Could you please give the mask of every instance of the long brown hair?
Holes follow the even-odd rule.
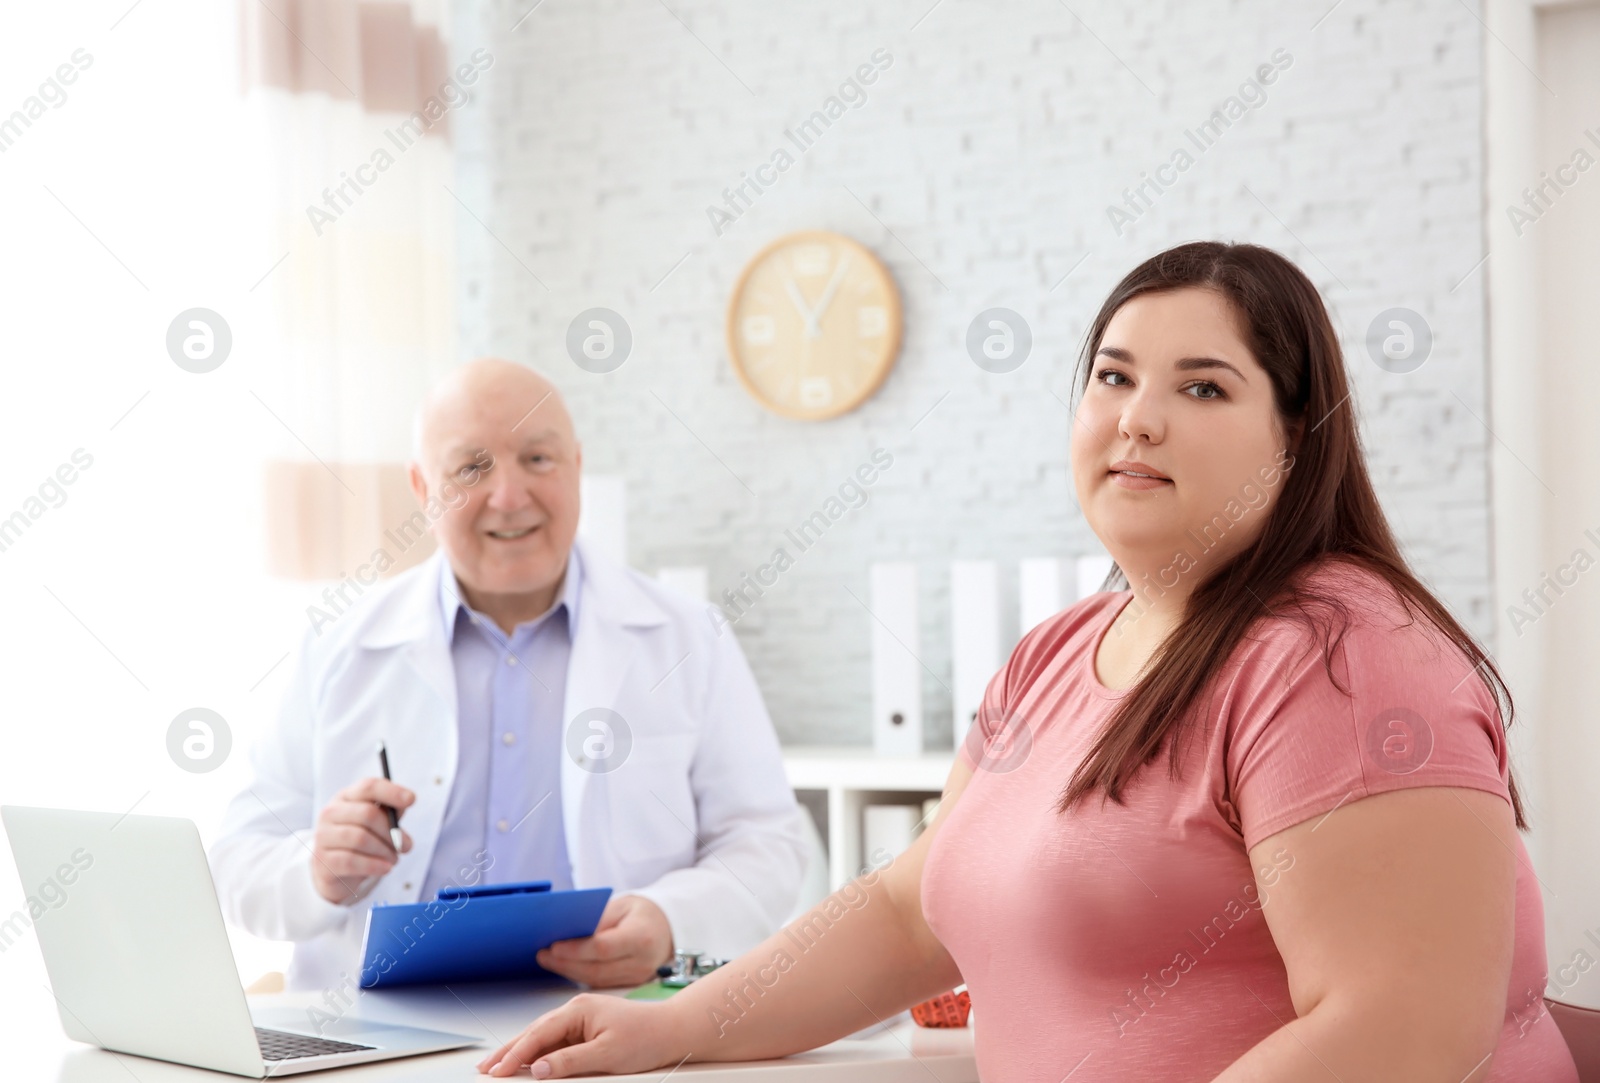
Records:
[[[1108,323],[1125,302],[1144,294],[1194,287],[1214,290],[1230,301],[1251,352],[1272,381],[1276,409],[1286,433],[1298,423],[1299,441],[1290,470],[1255,542],[1196,583],[1178,624],[1160,644],[1145,671],[1119,705],[1063,791],[1056,808],[1063,813],[1096,791],[1119,803],[1133,777],[1168,745],[1171,774],[1178,776],[1182,740],[1196,728],[1190,715],[1254,622],[1268,614],[1302,620],[1316,631],[1330,678],[1333,652],[1350,618],[1343,599],[1305,584],[1303,574],[1326,559],[1346,560],[1385,579],[1410,612],[1432,623],[1461,651],[1495,699],[1507,726],[1515,713],[1509,690],[1490,656],[1407,567],[1376,496],[1362,451],[1339,341],[1317,289],[1294,264],[1273,251],[1256,245],[1197,241],[1153,256],[1124,277],[1103,304],[1088,331],[1077,387],[1083,393]],[[1528,828],[1515,781],[1508,781],[1517,827]],[[1103,589],[1118,590],[1129,585],[1121,569],[1115,565]]]

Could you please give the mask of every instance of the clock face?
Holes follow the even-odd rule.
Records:
[[[846,237],[821,230],[783,236],[756,255],[743,272],[730,300],[727,323],[728,346],[734,369],[747,390],[767,408],[794,419],[817,420],[838,416],[859,406],[880,386],[895,361],[901,338],[901,309],[898,291],[886,268],[867,248]]]

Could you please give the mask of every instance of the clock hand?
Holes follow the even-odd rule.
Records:
[[[813,328],[817,328],[817,334],[821,334],[815,316],[808,307],[798,286],[792,278],[785,278],[785,287],[788,294],[797,311],[805,321],[808,335],[813,334]]]
[[[812,315],[810,330],[814,337],[820,337],[821,332],[820,321],[831,301],[851,261],[851,256],[847,254],[841,262],[823,292]]]

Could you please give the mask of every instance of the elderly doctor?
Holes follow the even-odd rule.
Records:
[[[551,880],[556,889],[610,886],[616,889],[592,938],[560,942],[540,955],[545,968],[593,986],[646,982],[677,948],[734,957],[775,931],[795,905],[806,854],[806,836],[763,702],[740,648],[696,605],[575,541],[582,457],[569,415],[554,386],[524,366],[487,358],[460,367],[430,394],[419,413],[411,485],[420,504],[442,497],[451,506],[432,526],[440,551],[306,638],[278,722],[253,751],[253,781],[232,803],[210,858],[225,913],[236,924],[262,937],[296,941],[287,984],[298,989],[348,985],[359,971],[366,907],[429,900],[439,888],[481,881]],[[403,834],[396,850],[380,802],[399,809]],[[394,782],[382,780],[376,755],[385,741]]]

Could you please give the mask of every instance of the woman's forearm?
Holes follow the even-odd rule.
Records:
[[[851,882],[751,951],[697,981],[667,1002],[682,1016],[691,1060],[739,1060],[771,1058],[817,1047],[864,1028],[961,982],[958,970],[921,919],[918,898],[922,846],[915,845],[888,870],[866,874]]]

